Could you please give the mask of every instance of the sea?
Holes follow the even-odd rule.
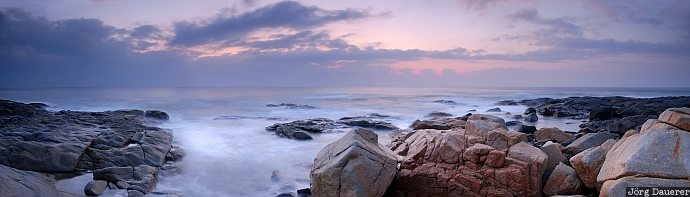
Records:
[[[690,88],[555,88],[54,88],[0,89],[0,98],[23,102],[41,102],[49,105],[49,110],[98,111],[125,109],[153,109],[165,111],[170,115],[170,120],[157,125],[172,132],[175,144],[185,149],[186,157],[181,161],[182,167],[178,173],[167,173],[160,176],[153,194],[179,194],[183,196],[272,196],[309,187],[309,172],[315,156],[323,147],[344,135],[348,131],[338,131],[312,135],[314,140],[302,141],[282,138],[264,129],[275,123],[314,118],[328,118],[336,120],[343,117],[360,116],[374,113],[391,116],[385,120],[401,128],[407,128],[416,119],[427,119],[428,112],[439,111],[461,116],[470,113],[481,113],[495,115],[510,121],[514,115],[524,113],[526,106],[500,106],[495,103],[502,100],[516,100],[546,97],[557,98],[576,96],[622,96],[635,97],[690,96]],[[84,185],[93,178],[91,172],[57,181],[58,189],[83,196]],[[564,130],[576,132],[581,120],[541,117],[536,127],[558,127]],[[317,107],[308,109],[296,109],[284,107],[267,107],[266,104],[290,103]],[[385,145],[391,140],[391,131],[376,131],[379,136],[379,142]],[[103,196],[126,196],[126,192],[119,190],[109,190]],[[485,112],[493,107],[499,107],[502,112]],[[450,100],[456,103],[440,103],[435,100]]]

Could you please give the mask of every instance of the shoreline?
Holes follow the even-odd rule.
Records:
[[[394,130],[398,129],[386,122],[385,119],[386,119],[385,114],[377,114],[371,115],[370,113],[369,117],[345,117],[338,120],[333,120],[333,125],[326,126],[324,129],[332,129],[331,126],[340,127],[337,129],[342,129],[349,130],[355,128],[359,128],[366,127],[370,128],[379,129],[386,128],[383,130]],[[111,115],[114,117],[120,117],[131,116],[128,118],[137,119],[146,120],[142,122],[142,126],[146,129],[158,130],[157,127],[147,128],[148,127],[154,126],[164,120],[154,120],[150,117],[146,117],[146,113],[143,111],[120,111],[98,112],[74,112],[68,111],[66,112],[47,112],[50,113],[55,113],[52,115],[75,116],[86,116],[87,113],[90,116],[101,113],[99,114]],[[431,128],[426,128],[422,129],[422,126],[416,130],[434,129],[438,130],[439,129],[444,130],[442,129],[448,128],[448,130],[452,130],[454,128],[459,128],[466,129],[466,128],[451,126],[453,125],[462,125],[456,120],[465,121],[465,124],[471,116],[448,117],[448,114],[444,114],[439,112],[431,112],[427,115],[428,119],[419,121],[432,121],[430,122],[426,122],[427,127],[431,125]],[[527,107],[531,106],[535,107],[536,114],[539,114],[539,118],[543,118],[545,113],[550,114],[547,109],[554,108],[554,104],[561,104],[559,109],[564,111],[573,110],[584,113],[580,108],[569,109],[570,106],[566,105],[561,105],[564,103],[569,103],[569,101],[557,102],[546,100],[541,103],[529,105],[524,104],[530,102],[529,100],[522,100],[520,101],[515,101],[520,105],[524,105]],[[598,133],[599,131],[594,130],[592,131],[575,131],[574,136],[578,137],[582,137],[588,133]],[[539,142],[538,140],[534,140],[534,133],[530,134],[527,134],[527,136],[532,136],[528,141],[532,145],[543,145],[543,142]],[[603,119],[600,117],[597,119],[590,119],[586,117],[589,122],[596,122],[609,121],[612,119]],[[517,119],[519,123],[525,127],[529,127],[531,123],[523,121],[524,116],[523,118]],[[519,125],[514,125],[510,126],[506,126],[508,131],[516,130]],[[136,191],[143,193],[142,190],[146,191],[146,188],[135,188]],[[108,183],[105,187],[110,187],[117,188],[117,185],[112,186]],[[584,120],[584,116],[582,117],[577,117],[581,119],[571,119],[579,121]],[[619,119],[623,118],[614,115],[612,118]],[[288,128],[293,128],[296,126],[287,124]],[[470,112],[476,114],[487,113],[485,112]],[[273,121],[282,121],[277,119],[267,119]],[[659,105],[658,108],[666,107],[666,105]],[[117,182],[116,180],[112,180],[111,183],[116,184]],[[90,169],[102,169],[97,167],[93,167]],[[164,154],[167,156],[170,150]],[[163,163],[165,163],[169,160],[165,159]],[[644,99],[632,99],[635,100],[646,100]],[[39,108],[29,109],[30,110],[36,110]],[[241,117],[229,117],[232,118],[243,118]],[[567,98],[560,98],[563,100],[567,100]],[[556,116],[553,118],[564,118]],[[90,146],[89,146],[86,148],[95,148]],[[591,97],[594,98],[603,98],[601,97]],[[682,98],[690,98],[690,97],[679,97]],[[289,107],[292,105],[284,104]],[[443,126],[444,124],[447,125],[452,125],[450,126]],[[118,115],[113,115],[118,113],[122,113]],[[686,105],[690,105],[689,101]],[[550,104],[543,105],[548,102]],[[304,193],[303,189],[300,193]],[[141,112],[145,113],[142,116]],[[45,116],[45,114],[41,115],[38,116]],[[132,170],[137,171],[137,168]],[[145,168],[143,171],[148,171]],[[661,100],[668,99],[669,98],[665,98]],[[0,113],[1,116],[5,114]],[[164,166],[162,164],[159,168]],[[151,174],[155,177],[157,175]],[[258,118],[256,117],[249,117],[252,118]],[[511,122],[510,120],[505,123]],[[557,98],[552,100],[558,100]],[[25,105],[31,105],[30,103]],[[682,105],[677,107],[683,107]],[[518,115],[517,113],[512,115]],[[525,116],[529,116],[526,113]],[[319,132],[323,132],[323,128],[322,130]],[[306,133],[310,133],[308,130]],[[622,134],[616,134],[620,136]],[[173,160],[179,160],[178,158]],[[98,167],[104,167],[103,165]],[[136,180],[140,182],[142,180]],[[532,102],[535,100],[533,98]],[[506,106],[511,106],[511,104]],[[144,124],[149,124],[145,126]],[[177,149],[181,150],[179,147]],[[574,155],[569,155],[570,157]],[[589,112],[586,113],[589,115]],[[540,131],[542,128],[539,128]],[[94,141],[96,138],[93,138]],[[337,124],[341,124],[340,126]],[[142,171],[141,169],[138,171]]]

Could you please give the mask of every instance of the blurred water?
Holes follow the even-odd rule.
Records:
[[[50,105],[50,110],[100,111],[122,109],[157,109],[169,112],[171,120],[159,126],[172,129],[176,142],[186,150],[187,156],[183,161],[184,169],[181,174],[161,177],[155,191],[182,193],[186,196],[271,196],[309,186],[309,170],[316,152],[345,133],[339,132],[317,135],[310,141],[298,141],[280,138],[265,131],[265,127],[280,121],[256,119],[212,120],[220,116],[241,116],[282,118],[287,121],[321,117],[336,119],[347,116],[357,116],[376,113],[394,116],[391,122],[400,128],[407,128],[412,121],[423,118],[429,112],[438,110],[461,116],[474,108],[479,114],[492,107],[500,107],[504,112],[488,113],[511,120],[512,114],[521,114],[526,106],[495,106],[496,101],[508,99],[524,99],[544,97],[595,96],[621,96],[646,97],[690,95],[690,89],[666,88],[499,88],[487,89],[417,88],[200,88],[118,89],[79,88],[75,89],[0,89],[0,98],[26,102],[42,102]],[[559,119],[541,117],[537,127],[559,127],[565,130],[576,131],[579,122],[575,120]],[[289,109],[264,107],[270,103],[292,103],[316,106],[316,109]],[[61,187],[73,192],[78,192],[85,175],[59,183]],[[391,140],[387,132],[379,132],[380,142],[384,144]],[[439,99],[452,100],[459,103],[455,105],[432,102]],[[121,196],[123,193],[109,192],[105,196]]]

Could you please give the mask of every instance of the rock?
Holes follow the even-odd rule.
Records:
[[[141,196],[152,191],[154,187],[157,182],[157,176],[159,169],[155,167],[144,165],[133,167],[112,167],[95,170],[93,173],[93,180],[101,180],[109,182],[116,183],[117,187],[122,187],[127,186],[128,193],[134,190],[140,192]],[[139,194],[135,192],[135,196]]]
[[[105,181],[99,180],[91,180],[93,181],[89,181],[85,187],[84,190],[85,195],[90,196],[97,196],[101,194],[105,190],[108,185],[109,184]]]
[[[213,120],[237,120],[246,119],[261,120],[280,121],[286,121],[289,119],[277,117],[268,117],[256,116],[252,116],[232,115],[226,115],[224,116],[219,116],[212,119]]]
[[[290,103],[282,103],[278,104],[267,104],[266,107],[284,107],[290,109],[316,109],[317,107],[309,105],[296,104]]]
[[[523,115],[521,115],[517,114],[519,115],[515,115],[511,118],[519,120],[522,119],[523,119]]]
[[[520,124],[519,124],[516,129],[519,132],[528,134],[532,134],[536,132],[537,130],[535,126],[531,126]]]
[[[482,134],[492,130],[499,129],[507,130],[507,127],[505,126],[505,122],[502,118],[494,116],[488,115],[478,114],[474,114],[468,117],[466,124],[466,131],[468,135],[474,135],[481,136]]]
[[[548,195],[558,195],[579,194],[582,187],[582,183],[576,172],[570,167],[562,163],[559,163],[549,177],[544,187],[543,192]]]
[[[432,101],[436,103],[452,104],[459,104],[457,103],[456,102],[451,100],[447,100],[441,99],[442,100],[438,100]]]
[[[521,124],[521,122],[517,121],[509,121],[505,123],[507,127],[508,126],[517,126]]]
[[[533,151],[534,147],[523,143],[526,147],[515,145],[511,149],[512,153],[506,154],[507,149],[498,149],[494,147],[478,143],[471,144],[469,138],[477,138],[478,136],[467,135],[463,129],[456,130],[419,130],[394,139],[391,143],[393,151],[402,158],[399,171],[389,192],[402,196],[478,196],[485,195],[504,196],[508,195],[529,196],[539,196],[541,192],[541,172],[539,172],[546,156]],[[477,116],[468,118],[478,125],[489,125],[489,123],[479,123],[478,121],[492,121],[501,122],[494,118]],[[532,179],[531,175],[539,173],[539,177]],[[479,134],[484,134],[491,131],[482,132],[480,128]]]
[[[686,179],[687,180],[677,179],[668,179],[645,177],[636,177],[628,176],[630,177],[625,177],[615,180],[606,181],[601,188],[599,196],[602,197],[613,197],[626,196],[628,189],[626,188],[637,187],[690,187],[690,181]],[[643,194],[638,196],[644,196]],[[649,193],[651,196],[651,191]]]
[[[427,114],[427,117],[447,117],[452,116],[454,115],[446,112],[436,111],[434,111]]]
[[[558,128],[554,127],[552,128],[541,128],[534,133],[535,140],[537,141],[548,140],[552,140],[558,143],[560,143],[575,138],[572,134],[564,132]]]
[[[83,112],[69,111],[49,112],[42,108],[27,104],[6,101],[0,103],[0,109],[7,108],[13,108],[5,115],[0,117],[0,163],[14,168],[44,172],[71,172],[77,169],[84,169],[88,170],[114,166],[134,166],[142,164],[160,166],[165,162],[165,157],[170,149],[173,137],[163,129],[144,125],[143,118],[146,113],[140,110],[124,110],[101,112]]]
[[[617,108],[606,106],[608,107],[602,107],[593,109],[589,112],[589,116],[590,120],[608,120],[617,117],[621,116],[616,112]]]
[[[294,193],[290,192],[285,192],[287,193],[282,193],[278,195],[275,196],[277,197],[294,197],[298,196]]]
[[[504,165],[505,161],[506,154],[504,151],[500,150],[493,150],[489,152],[486,159],[485,164],[490,167],[499,168]]]
[[[371,118],[351,117],[345,117],[340,119],[339,119],[338,123],[345,124],[343,125],[353,126],[372,129],[381,130],[395,130],[399,128],[390,123],[382,121],[370,119]]]
[[[145,195],[146,194],[142,192],[137,190],[129,190],[127,191],[128,197],[144,197]]]
[[[556,167],[559,163],[565,163],[567,162],[567,158],[563,155],[558,145],[559,144],[548,142],[541,147],[540,146],[540,150],[546,154],[547,156],[545,171],[546,178],[548,178],[548,176]]]
[[[639,176],[662,178],[690,179],[690,156],[687,152],[690,148],[690,132],[682,130],[664,123],[656,121],[650,121],[649,125],[643,129],[640,133],[622,139],[614,145],[607,154],[606,159],[597,178],[597,182],[601,182],[618,179],[625,176]]]
[[[537,110],[535,108],[529,107],[528,107],[523,114],[528,115],[533,113],[537,113]]]
[[[597,187],[597,177],[604,162],[606,158],[607,151],[601,146],[597,146],[585,150],[570,158],[570,163],[581,179],[585,187],[589,188],[593,188]]]
[[[314,118],[316,119],[299,120],[287,123],[278,123],[271,125],[273,126],[266,127],[266,130],[276,133],[278,136],[283,137],[290,139],[306,140],[313,139],[306,133],[319,133],[326,132],[330,130],[343,128],[345,126],[330,119],[322,118]]]
[[[147,110],[145,113],[145,117],[147,117],[162,120],[169,120],[169,115],[167,113],[157,110]]]
[[[604,132],[600,133],[589,133],[581,137],[574,141],[566,147],[566,152],[572,154],[576,154],[581,152],[589,148],[598,146],[602,144],[609,139],[613,139],[617,137],[615,134],[612,134],[607,132]]]
[[[119,189],[126,189],[130,186],[129,185],[127,182],[123,181],[117,181],[116,183],[116,187]]]
[[[309,188],[303,188],[305,189],[301,189],[297,190],[297,196],[300,197],[310,197],[312,196],[311,189]]]
[[[450,125],[444,122],[429,120],[416,120],[410,127],[414,130],[428,129],[447,130],[451,129]]]
[[[542,188],[542,176],[545,170],[546,166],[546,162],[548,158],[546,154],[541,151],[541,150],[521,141],[520,143],[511,146],[507,154],[509,158],[512,158],[526,163],[528,171],[523,172],[528,176],[523,180],[525,185],[524,186],[526,191],[524,194],[527,196],[541,196]]]
[[[396,175],[397,157],[387,149],[378,144],[378,136],[373,131],[362,129],[355,129],[336,141],[328,145],[317,154],[314,165],[311,170],[310,175],[312,183],[311,190],[320,196],[382,196],[386,191]]]
[[[661,114],[658,119],[663,122],[678,128],[688,131],[690,131],[690,108],[686,107],[684,108],[672,108],[668,109]]]
[[[512,106],[518,105],[519,103],[518,101],[512,100],[503,100],[496,103],[496,105]]]
[[[533,112],[524,117],[524,121],[529,122],[536,122],[538,121],[538,117],[536,113],[537,112]]]
[[[618,119],[602,120],[597,121],[593,121],[586,123],[580,124],[580,128],[592,130],[592,132],[606,132],[606,131],[617,134],[621,134],[626,131],[632,129],[639,129],[640,125],[642,125],[646,120],[655,118],[655,116],[649,115],[636,115],[632,116],[629,116]]]
[[[491,108],[485,111],[488,112],[501,112],[501,109],[497,107],[493,108]]]
[[[181,148],[176,146],[172,146],[172,147],[166,156],[166,160],[171,161],[178,161],[182,159],[185,155],[186,154],[184,150]]]
[[[25,171],[12,168],[4,165],[0,165],[0,192],[1,190],[0,196],[16,197],[25,196],[45,196],[68,197],[77,196],[66,193],[57,190],[54,184],[55,183],[55,179],[44,174],[30,171]],[[8,113],[25,113],[23,112],[18,112],[21,108]]]

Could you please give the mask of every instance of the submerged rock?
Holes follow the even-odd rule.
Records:
[[[309,105],[296,104],[290,103],[282,103],[278,104],[267,104],[266,107],[284,107],[290,109],[316,109],[317,107]]]
[[[364,129],[355,129],[336,141],[328,145],[317,154],[315,161],[310,173],[310,177],[312,182],[311,188],[311,192],[318,196],[381,196],[383,195],[395,176],[396,172],[397,159],[395,155],[378,143],[378,136],[372,131]]]
[[[157,110],[147,110],[145,113],[145,117],[147,117],[162,120],[169,120],[169,115],[167,113]]]
[[[501,109],[497,107],[493,108],[491,108],[485,111],[488,112],[501,112]]]

